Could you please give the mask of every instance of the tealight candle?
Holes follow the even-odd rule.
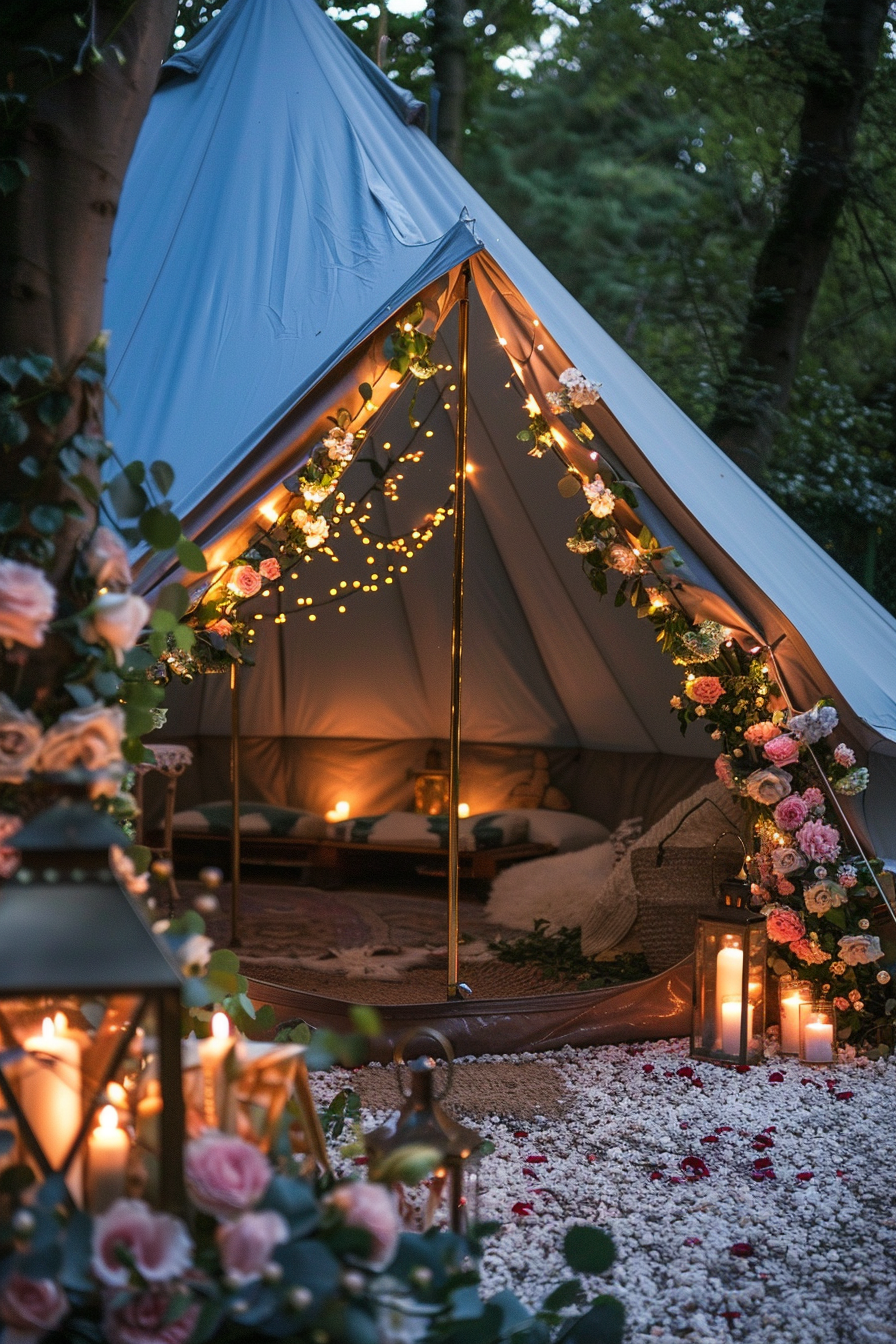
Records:
[[[130,1143],[127,1133],[119,1127],[116,1107],[110,1104],[103,1107],[99,1113],[98,1124],[88,1138],[88,1167],[87,1188],[88,1206],[91,1213],[96,1214],[102,1213],[125,1192],[127,1163],[130,1149]]]
[[[36,1138],[53,1170],[59,1171],[81,1127],[82,1111],[81,1048],[73,1037],[65,1034],[68,1024],[63,1014],[57,1013],[55,1018],[44,1017],[41,1034],[29,1037],[23,1042],[25,1051],[35,1057],[23,1065],[20,1088],[21,1107]],[[82,1193],[80,1161],[76,1156],[66,1177],[69,1190],[76,1202],[80,1202]]]

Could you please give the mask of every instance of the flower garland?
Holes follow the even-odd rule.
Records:
[[[615,605],[629,601],[640,617],[651,620],[663,651],[686,670],[681,694],[671,698],[683,732],[698,719],[723,750],[714,767],[719,780],[743,802],[754,835],[754,852],[748,863],[754,905],[764,913],[773,950],[768,963],[775,973],[808,979],[837,1007],[839,1039],[874,1048],[892,1039],[896,1001],[879,936],[869,931],[878,893],[875,877],[883,864],[853,852],[830,795],[855,796],[868,787],[869,775],[846,743],[828,743],[838,724],[837,710],[827,700],[800,714],[789,709],[773,673],[771,651],[743,650],[724,625],[709,619],[693,624],[681,601],[683,586],[673,574],[681,562],[672,548],[662,547],[634,513],[636,501],[632,488],[605,466],[582,486],[588,505],[566,545],[581,558],[591,586],[602,595],[608,591],[608,571],[619,573]],[[598,387],[572,368],[560,376],[561,390],[546,397],[553,412],[568,422],[598,400]],[[525,409],[545,423],[531,429],[537,446],[552,434],[531,397]]]

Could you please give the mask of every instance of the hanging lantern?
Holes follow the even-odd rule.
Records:
[[[449,809],[449,772],[442,768],[442,758],[438,748],[431,748],[427,754],[424,772],[414,774],[414,813],[432,816],[447,814]]]
[[[443,1195],[447,1196],[452,1231],[461,1233],[469,1222],[475,1222],[475,1205],[477,1201],[477,1154],[484,1140],[478,1132],[453,1120],[440,1104],[450,1090],[453,1077],[453,1050],[449,1041],[435,1029],[425,1028],[405,1036],[395,1047],[394,1060],[398,1066],[405,1064],[404,1049],[412,1041],[426,1036],[438,1042],[446,1056],[448,1068],[444,1092],[436,1098],[434,1086],[437,1064],[432,1056],[422,1055],[406,1064],[410,1074],[410,1090],[404,1091],[400,1067],[398,1073],[399,1088],[404,1104],[397,1118],[366,1135],[365,1143],[371,1179],[378,1179],[377,1173],[391,1155],[404,1148],[415,1146],[433,1149],[439,1153],[440,1161],[433,1174],[424,1224],[430,1226]]]
[[[183,1104],[181,1086],[180,1003],[181,978],[133,902],[108,870],[108,846],[129,844],[122,830],[83,801],[64,799],[31,821],[15,838],[24,860],[16,878],[6,882],[0,902],[0,1089],[8,1118],[3,1122],[8,1134],[0,1164],[29,1168],[36,1178],[62,1177],[68,1202],[97,1214],[120,1194],[138,1195],[169,1209],[182,1204]]]
[[[720,883],[720,906],[715,913],[700,916],[697,920],[694,977],[694,1005],[691,1040],[691,1057],[732,1065],[759,1064],[763,1057],[765,1018],[765,976],[767,952],[766,922],[764,916],[749,909],[750,883],[742,869],[738,877]]]

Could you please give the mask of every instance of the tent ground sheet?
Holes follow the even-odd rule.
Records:
[[[447,1106],[495,1144],[480,1167],[480,1218],[500,1222],[501,1230],[488,1241],[482,1268],[487,1293],[510,1287],[533,1308],[569,1274],[562,1257],[563,1234],[572,1223],[591,1223],[607,1229],[616,1241],[617,1263],[606,1275],[585,1280],[591,1296],[609,1290],[623,1301],[628,1318],[624,1344],[725,1344],[892,1344],[896,1339],[896,1215],[892,1194],[892,1120],[896,1098],[896,1061],[855,1061],[815,1068],[771,1054],[763,1065],[739,1072],[688,1060],[686,1041],[674,1041],[461,1060]],[[364,1129],[383,1122],[397,1103],[395,1069],[374,1065],[358,1071],[311,1075],[321,1103],[345,1086],[360,1093]],[[352,1155],[339,1150],[345,1135],[333,1147],[333,1159],[342,1175],[358,1174]]]
[[[372,881],[359,890],[325,891],[309,887],[248,882],[242,886],[239,953],[242,971],[256,979],[352,1002],[388,1004],[437,1002],[444,998],[447,971],[446,944],[446,896],[442,887],[389,889]],[[496,959],[487,944],[499,937],[519,938],[519,930],[507,930],[486,920],[483,902],[474,897],[461,898],[461,979],[470,984],[477,998],[508,998],[566,992],[577,988],[574,981],[546,978],[536,966],[507,964]],[[229,885],[221,888],[221,912],[207,919],[208,930],[218,946],[227,946],[229,934]],[[198,884],[182,881],[180,888],[185,908],[199,890]],[[629,940],[623,950],[633,950],[637,945]]]

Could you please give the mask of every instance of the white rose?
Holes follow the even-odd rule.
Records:
[[[327,539],[329,531],[327,522],[321,518],[312,518],[301,526],[308,548],[315,548],[320,545]]]
[[[107,527],[101,526],[96,529],[86,549],[84,558],[90,573],[99,589],[110,586],[124,588],[131,584],[132,578],[126,548],[118,537]]]
[[[122,758],[121,744],[125,729],[123,709],[98,705],[66,712],[44,735],[37,761],[37,769],[46,773],[66,771],[79,766],[92,772],[104,772],[119,775]]]
[[[41,729],[40,723],[30,710],[20,711],[11,699],[4,694],[0,694],[0,782],[18,784],[24,781],[37,757],[40,745]]]
[[[849,935],[839,938],[838,943],[841,959],[850,966],[871,963],[883,957],[884,953],[877,936],[863,935]]]
[[[147,602],[135,594],[110,592],[97,597],[81,622],[81,634],[88,643],[105,642],[112,650],[117,664],[122,665],[125,652],[133,648],[141,632],[149,620],[151,612]]]
[[[325,501],[335,488],[335,483],[328,485],[321,483],[310,483],[302,486],[302,494],[306,503],[319,505]]]
[[[196,933],[188,937],[177,949],[176,954],[182,970],[186,973],[205,970],[209,963],[212,951],[214,945],[212,939],[202,934]]]

